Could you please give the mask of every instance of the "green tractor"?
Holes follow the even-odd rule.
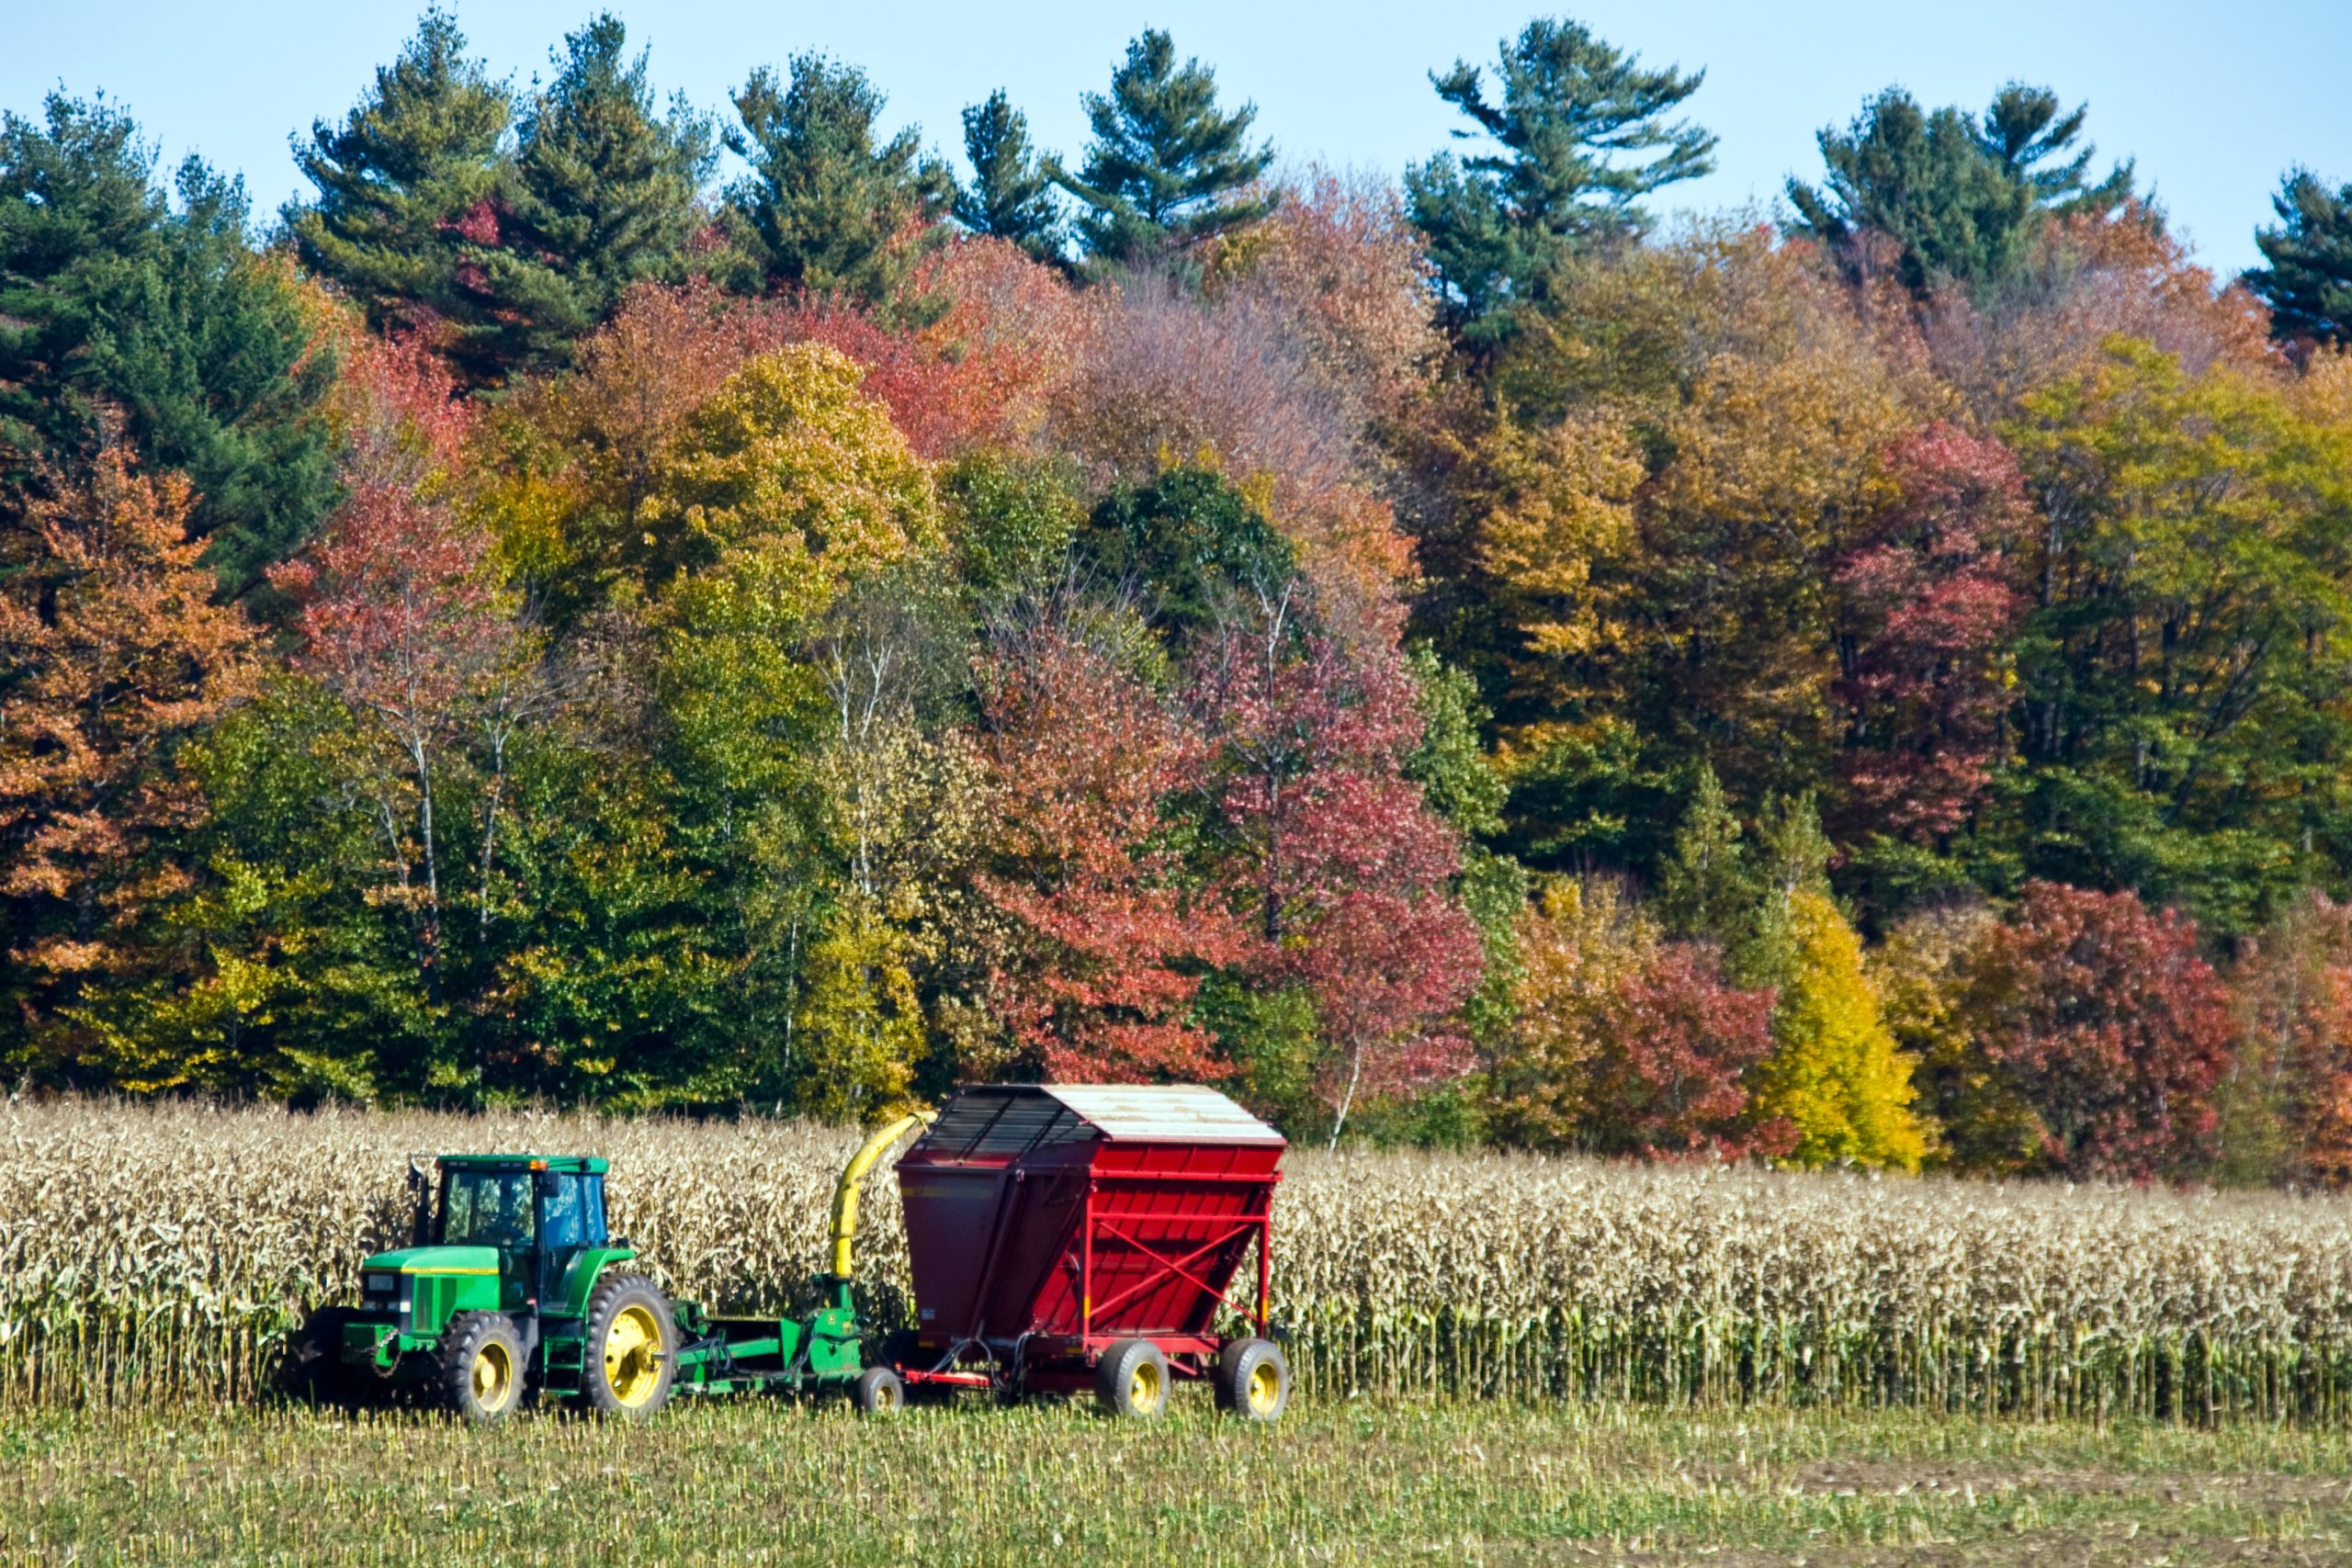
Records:
[[[835,1201],[831,1270],[817,1280],[822,1305],[807,1317],[709,1317],[694,1303],[673,1303],[648,1278],[625,1267],[638,1256],[627,1239],[610,1236],[605,1218],[604,1158],[491,1154],[439,1156],[437,1183],[413,1161],[408,1177],[415,1198],[413,1245],[364,1259],[360,1303],[314,1311],[290,1348],[289,1369],[298,1390],[342,1403],[363,1403],[395,1389],[438,1403],[480,1424],[500,1421],[533,1399],[560,1399],[605,1416],[644,1417],[679,1393],[845,1390],[865,1412],[892,1413],[903,1403],[903,1384],[888,1365],[868,1367],[848,1277],[859,1181],[897,1137],[931,1118],[905,1117],[870,1140],[843,1173]]]

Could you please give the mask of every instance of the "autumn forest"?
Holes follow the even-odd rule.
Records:
[[[128,107],[58,95],[0,128],[0,1072],[20,1090],[870,1118],[969,1078],[1214,1081],[1300,1138],[2244,1184],[2352,1183],[2352,188],[2285,170],[2254,272],[2210,272],[2059,85],[1988,84],[1983,103],[1934,107],[1893,87],[1819,133],[1817,165],[1768,209],[1667,221],[1658,194],[1710,170],[1717,139],[1690,112],[1705,62],[1660,65],[1562,17],[1430,75],[1465,135],[1392,181],[1289,161],[1168,33],[1145,31],[1084,99],[1091,141],[1049,150],[1002,92],[966,110],[956,157],[883,125],[884,84],[816,54],[753,69],[716,112],[671,96],[616,19],[588,18],[528,85],[493,76],[441,12],[294,141],[307,197],[270,214],[200,161],[164,170]]]

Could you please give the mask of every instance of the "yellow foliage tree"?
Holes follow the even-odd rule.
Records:
[[[626,569],[654,588],[725,565],[764,595],[805,598],[808,610],[820,608],[854,577],[941,552],[945,540],[932,475],[891,421],[888,408],[860,391],[863,372],[852,359],[826,346],[802,344],[753,357],[691,415],[656,464],[650,491],[616,552]]]
[[[1490,1074],[1491,1125],[1508,1143],[1532,1147],[1570,1146],[1588,1111],[1588,1066],[1604,1051],[1613,1017],[1611,1000],[1653,953],[1662,938],[1655,924],[1623,899],[1612,884],[1563,879],[1553,883],[1519,920],[1517,935],[1521,975],[1514,994],[1517,1017]]]
[[[1860,939],[1829,897],[1809,887],[1789,895],[1788,923],[1793,963],[1774,1013],[1775,1049],[1758,1069],[1754,1105],[1758,1117],[1786,1119],[1797,1136],[1790,1162],[1811,1166],[1836,1162],[1917,1170],[1927,1150],[1926,1132],[1908,1109],[1917,1093],[1911,1082],[1912,1063],[1898,1048],[1882,1016],[1880,996],[1864,971]]]

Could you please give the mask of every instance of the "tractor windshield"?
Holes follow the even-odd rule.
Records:
[[[448,1245],[477,1245],[513,1248],[529,1247],[536,1243],[534,1176],[528,1171],[455,1170],[447,1174],[444,1193],[442,1243]]]

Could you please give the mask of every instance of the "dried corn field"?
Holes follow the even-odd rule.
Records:
[[[1317,1394],[1603,1395],[1679,1402],[1741,1399],[2018,1412],[2339,1421],[2352,1415],[2352,1205],[2335,1200],[2063,1190],[1500,1157],[1292,1155],[1277,1219],[1276,1303],[1304,1388]],[[614,1159],[614,1222],[673,1292],[742,1308],[792,1305],[819,1265],[831,1185],[854,1135],[804,1125],[240,1111],[68,1103],[0,1105],[0,1404],[254,1398],[267,1390],[284,1335],[310,1304],[352,1294],[359,1256],[405,1235],[404,1156],[495,1147],[603,1153]],[[870,1306],[885,1320],[904,1310],[905,1252],[888,1175],[869,1196],[861,1255]]]

